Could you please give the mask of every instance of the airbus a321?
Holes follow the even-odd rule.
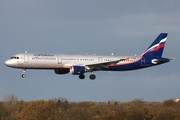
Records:
[[[74,75],[78,75],[80,79],[84,79],[85,77],[84,73],[89,72],[91,73],[89,77],[92,81],[96,78],[95,74],[92,72],[97,71],[126,71],[140,69],[158,65],[165,63],[170,61],[171,59],[166,58],[162,57],[163,50],[165,46],[165,43],[167,39],[167,33],[161,33],[147,49],[146,51],[139,56],[116,56],[112,55],[110,56],[88,55],[78,55],[56,54],[48,54],[32,53],[28,53],[26,52],[22,54],[17,54],[12,56],[9,60],[5,61],[5,65],[9,67],[16,68],[24,70],[23,71],[22,77],[25,78],[26,76],[26,70],[29,69],[46,69],[53,70],[57,74],[66,74],[70,72],[70,73]]]

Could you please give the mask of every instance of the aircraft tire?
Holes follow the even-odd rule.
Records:
[[[79,77],[79,79],[84,79],[85,77],[85,75],[84,74],[80,74]]]
[[[26,74],[22,74],[22,78],[25,78],[26,76]]]
[[[93,74],[92,74],[88,77],[92,80],[93,80],[97,77]]]

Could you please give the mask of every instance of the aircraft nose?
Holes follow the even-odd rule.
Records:
[[[8,60],[6,60],[5,63],[6,66],[11,66],[12,65],[12,61]]]

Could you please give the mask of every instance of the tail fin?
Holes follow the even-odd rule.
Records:
[[[142,55],[143,56],[152,56],[161,57],[163,52],[164,46],[165,48],[165,44],[167,37],[167,33],[163,33],[159,34],[159,35],[149,47]]]

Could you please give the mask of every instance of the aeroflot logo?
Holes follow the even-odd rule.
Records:
[[[148,49],[147,51],[156,51],[160,49],[161,48],[163,48],[166,41],[167,37],[163,39],[157,44]]]
[[[34,56],[55,56],[52,54],[34,54]]]
[[[149,52],[158,51],[160,49],[164,47],[167,37],[163,39],[159,42],[159,43],[151,47],[147,50],[145,50],[147,51],[142,54],[143,55]]]
[[[126,60],[129,61],[130,59],[130,57],[127,57]]]

